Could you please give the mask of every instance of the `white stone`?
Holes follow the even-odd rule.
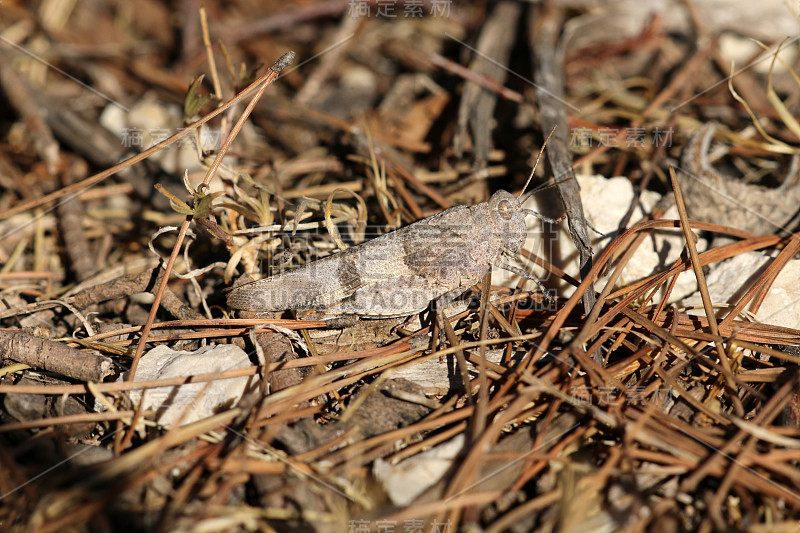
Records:
[[[157,411],[156,420],[160,426],[173,426],[180,420],[181,426],[206,418],[235,405],[258,378],[254,376],[227,379],[221,379],[207,383],[194,383],[178,387],[174,386],[146,389],[143,400],[141,391],[132,390],[129,394],[134,403],[143,402],[143,409]],[[166,346],[162,345],[154,348],[142,356],[136,371],[134,382],[221,372],[253,366],[245,351],[234,345],[209,345],[194,352],[176,351]],[[123,373],[119,381],[127,380],[127,373]]]
[[[462,433],[450,440],[442,443],[429,450],[416,455],[396,465],[392,465],[378,458],[373,465],[373,475],[379,480],[390,499],[396,506],[407,506],[422,493],[441,479],[444,474],[452,467],[454,461],[464,446],[465,438]]]
[[[722,262],[711,265],[706,280],[712,302],[716,305],[722,304],[735,305],[769,264],[772,257],[759,252],[747,252]],[[775,279],[755,316],[759,322],[779,326],[800,329],[800,260],[790,260]],[[685,307],[694,307],[690,314],[703,315],[702,300],[698,292],[685,299],[681,304]],[[718,316],[726,315],[729,309],[720,309]],[[749,305],[743,310],[750,311]]]

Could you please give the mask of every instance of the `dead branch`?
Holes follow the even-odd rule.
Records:
[[[62,343],[42,339],[20,332],[0,331],[0,359],[8,359],[29,365],[33,367],[58,373],[62,375],[83,381],[99,382],[113,372],[113,362],[110,358],[92,353],[71,348]]]

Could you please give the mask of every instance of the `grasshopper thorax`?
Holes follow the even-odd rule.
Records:
[[[515,255],[521,249],[526,239],[527,231],[525,220],[525,214],[517,197],[506,191],[501,190],[492,195],[488,203],[489,211],[489,222],[493,229],[501,238],[504,250]]]

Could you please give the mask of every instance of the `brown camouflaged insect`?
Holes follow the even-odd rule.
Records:
[[[368,318],[382,318],[406,316],[424,311],[433,301],[439,310],[482,279],[493,265],[537,281],[536,277],[509,263],[516,258],[527,237],[525,215],[532,215],[549,222],[558,222],[521,207],[522,200],[501,189],[487,201],[473,206],[457,206],[328,257],[312,262],[293,270],[233,288],[227,298],[228,305],[235,309],[258,311],[309,310],[314,318],[333,318],[353,316]]]

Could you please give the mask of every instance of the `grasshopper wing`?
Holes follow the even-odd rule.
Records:
[[[455,207],[365,243],[291,271],[234,288],[228,296],[228,303],[232,308],[265,311],[278,311],[288,309],[310,309],[334,316],[355,314],[367,317],[403,316],[421,311],[434,299],[460,288],[466,289],[479,280],[489,267],[489,263],[475,260],[490,255],[488,239],[477,230],[482,225],[469,222],[474,208]]]

